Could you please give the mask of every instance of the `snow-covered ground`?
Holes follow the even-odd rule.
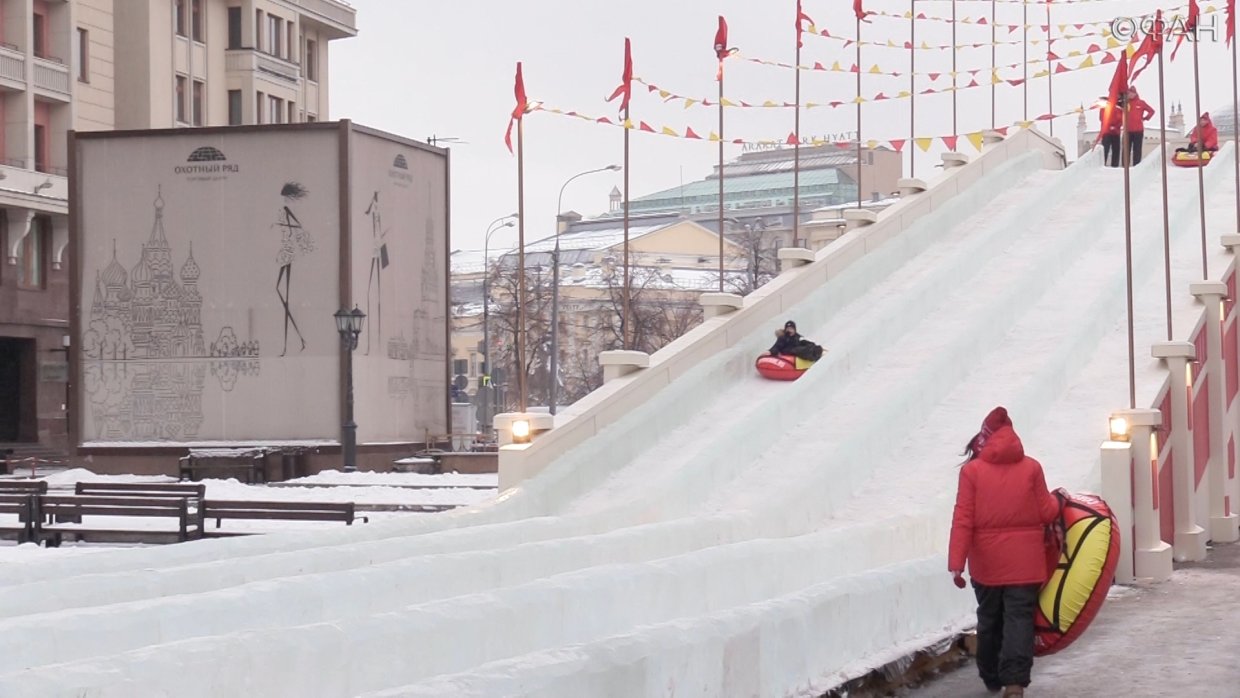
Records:
[[[1052,486],[1097,490],[1097,449],[1108,412],[1127,403],[1122,200],[1118,173],[1089,157],[1063,172],[1040,171],[1036,157],[1015,161],[841,273],[788,312],[804,332],[831,352],[796,384],[766,383],[752,374],[752,356],[767,347],[771,327],[753,327],[747,340],[681,376],[658,396],[521,486],[478,506],[426,517],[403,517],[354,527],[39,559],[0,569],[0,695],[360,696],[813,695],[915,643],[967,623],[973,605],[948,581],[943,553],[960,449],[993,405],[1007,405],[1030,453],[1044,463]],[[1139,346],[1149,347],[1162,321],[1161,219],[1139,215],[1134,227]],[[1172,171],[1175,279],[1182,296],[1198,256],[1195,173]],[[1230,145],[1208,171],[1212,229],[1234,230]],[[1134,201],[1158,201],[1158,163],[1151,158],[1133,172]],[[301,484],[358,484],[339,473]]]

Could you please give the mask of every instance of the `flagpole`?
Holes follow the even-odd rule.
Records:
[[[1166,333],[1167,341],[1173,341],[1172,287],[1171,276],[1169,209],[1166,131],[1166,110],[1165,99],[1163,42],[1158,43],[1158,75],[1160,131],[1162,206],[1163,222],[1166,319]],[[1154,30],[1161,36],[1163,31],[1160,13]]]
[[[991,24],[992,34],[991,41],[992,45],[991,58],[991,74],[990,78],[991,86],[991,129],[994,130],[997,126],[996,111],[997,85],[995,81],[997,68],[997,53],[996,14],[997,0],[991,0]]]
[[[719,78],[718,112],[719,130],[718,159],[718,185],[719,209],[718,214],[719,292],[724,293],[724,276],[725,272],[724,259],[724,195],[724,108],[723,104],[724,94],[724,76],[722,59],[720,59]]]
[[[525,413],[527,409],[527,369],[525,360],[526,340],[526,288],[525,277],[524,192],[523,141],[523,118],[517,120],[518,201],[518,227],[517,308],[517,344],[516,349],[519,402],[519,413]]]
[[[916,139],[915,116],[916,81],[916,0],[910,0],[910,73],[909,77],[910,83],[909,96],[910,110],[910,121],[909,126],[910,130],[909,149],[910,154],[909,177],[915,177]]]
[[[1022,0],[1023,16],[1023,21],[1022,25],[1023,33],[1022,45],[1023,49],[1023,73],[1022,90],[1024,106],[1023,107],[1023,121],[1028,123],[1028,45],[1028,0]]]
[[[951,30],[952,56],[952,136],[958,135],[957,114],[957,6],[956,0],[952,0]]]
[[[1121,129],[1121,159],[1123,167],[1126,274],[1128,362],[1130,403],[1130,409],[1136,409],[1135,368],[1135,347],[1133,285],[1133,270],[1130,171],[1131,160],[1127,157],[1128,139],[1127,129]],[[1126,120],[1128,106],[1128,99],[1124,98],[1124,116]]]
[[[801,28],[801,6],[798,0],[796,24],[795,77],[794,158],[793,217],[792,221],[793,233],[793,245],[795,246],[799,238],[799,192],[801,129],[800,125],[801,113],[801,59],[802,51]]]
[[[1209,280],[1208,259],[1207,232],[1205,206],[1204,167],[1197,167],[1197,174],[1199,189],[1199,211],[1200,221],[1203,280]],[[1205,142],[1200,131],[1201,103],[1199,63],[1199,36],[1194,25],[1193,49],[1194,83],[1197,129],[1199,134],[1198,141],[1198,157],[1204,153]]]
[[[859,15],[856,20],[856,34],[857,38],[856,51],[856,63],[857,67],[856,84],[857,101],[856,105],[857,133],[857,205],[858,209],[862,209],[862,109],[861,98],[862,82],[861,19]]]
[[[1051,59],[1052,53],[1052,47],[1051,0],[1046,0],[1047,38],[1047,48],[1048,96],[1048,112],[1051,116],[1049,123],[1049,134],[1053,139],[1054,135],[1055,113],[1053,103],[1053,78],[1054,72]]]
[[[1235,133],[1239,130],[1234,124],[1240,121],[1240,87],[1237,76],[1237,47],[1234,35],[1231,40],[1233,79],[1233,149],[1240,148],[1240,134]],[[1240,226],[1240,152],[1234,152],[1233,157],[1235,168],[1236,191],[1237,225]],[[1234,24],[1235,18],[1229,15],[1227,21]]]
[[[623,185],[624,189],[623,216],[623,229],[624,239],[623,252],[624,282],[622,308],[622,347],[626,350],[630,349],[631,318],[630,311],[631,299],[630,250],[630,138],[631,132],[630,123],[630,105],[625,104],[624,122]]]

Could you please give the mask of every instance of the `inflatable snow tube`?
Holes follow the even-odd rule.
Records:
[[[1064,545],[1051,577],[1041,590],[1035,615],[1035,656],[1045,656],[1065,649],[1085,631],[1099,611],[1112,584],[1120,550],[1120,534],[1116,518],[1104,501],[1093,495],[1073,494],[1065,501],[1062,519],[1064,534]]]
[[[1207,166],[1210,162],[1213,156],[1213,152],[1207,151],[1200,154],[1196,153],[1182,152],[1175,153],[1171,161],[1175,165],[1179,167],[1190,168],[1197,168]]]
[[[789,355],[777,355],[773,356],[763,356],[758,358],[755,365],[759,374],[768,379],[782,381],[795,381],[808,370],[808,366],[813,364]]]

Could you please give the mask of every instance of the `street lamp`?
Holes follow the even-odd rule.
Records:
[[[342,426],[343,438],[343,472],[356,472],[356,434],[357,426],[354,420],[353,362],[352,355],[358,344],[358,338],[362,330],[366,315],[356,306],[352,311],[342,308],[334,314],[337,330],[341,338],[346,360],[346,408],[345,421]]]
[[[558,318],[560,251],[560,225],[562,214],[562,202],[563,194],[569,183],[583,176],[607,171],[614,172],[622,171],[622,167],[618,165],[610,165],[605,167],[585,171],[571,177],[562,185],[557,202],[557,212],[555,234],[555,243],[553,255],[553,279],[552,320],[551,325],[552,339],[550,371],[550,414],[555,415],[557,411],[558,391]]]
[[[483,280],[484,314],[483,322],[484,338],[483,343],[484,383],[483,387],[484,393],[483,417],[484,433],[489,433],[491,426],[491,414],[492,400],[491,395],[492,389],[490,377],[492,372],[492,365],[490,361],[489,322],[489,278],[490,274],[489,261],[489,242],[491,235],[501,229],[513,227],[518,214],[513,214],[498,218],[489,225],[484,240],[484,276]]]

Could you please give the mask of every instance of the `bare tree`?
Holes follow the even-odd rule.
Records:
[[[490,312],[494,362],[497,368],[501,366],[506,388],[500,392],[505,401],[496,403],[497,409],[512,409],[519,401],[517,376],[523,371],[527,377],[527,397],[530,404],[542,404],[549,400],[550,317],[552,301],[551,272],[540,265],[527,268],[524,275],[526,304],[525,313],[526,332],[525,363],[523,367],[517,365],[517,348],[519,339],[518,316],[518,287],[520,275],[514,265],[500,260],[488,270],[492,303]]]
[[[772,236],[768,234],[765,226],[760,224],[744,224],[727,237],[737,247],[727,260],[729,269],[736,270],[725,274],[725,287],[737,294],[745,296],[772,280],[778,273],[777,245],[771,246]]]

